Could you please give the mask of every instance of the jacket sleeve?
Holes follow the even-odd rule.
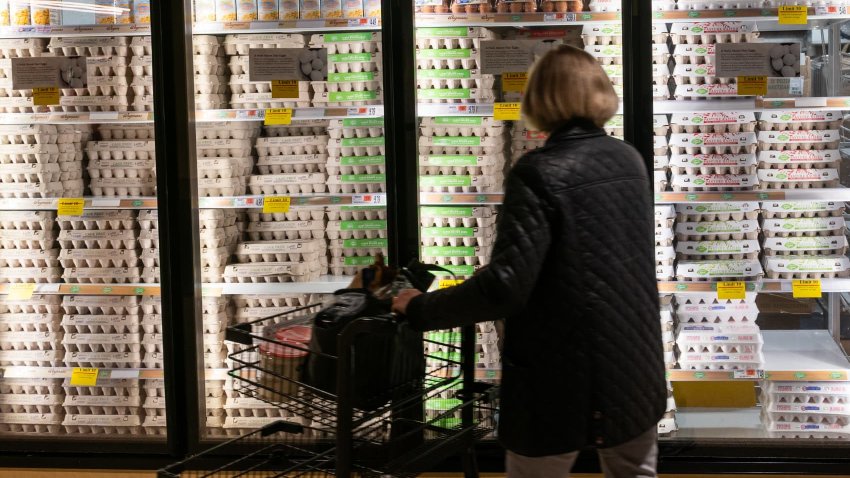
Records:
[[[548,212],[549,202],[545,198],[542,178],[537,169],[527,164],[520,163],[510,171],[506,184],[505,196],[498,223],[496,240],[489,265],[478,274],[457,286],[421,295],[413,299],[408,306],[407,317],[413,327],[419,330],[435,330],[462,326],[507,317],[522,309],[526,304],[533,290],[551,243],[551,226]]]

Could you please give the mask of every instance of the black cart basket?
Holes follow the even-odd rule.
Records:
[[[475,327],[422,334],[413,331],[390,315],[369,315],[344,323],[324,322],[314,306],[228,328],[227,336],[232,352],[229,356],[235,396],[256,398],[280,410],[280,419],[246,435],[228,441],[197,455],[159,471],[158,477],[190,477],[415,476],[451,456],[461,456],[466,476],[478,476],[473,447],[476,440],[494,433],[496,416],[496,390],[488,385],[475,383]]]

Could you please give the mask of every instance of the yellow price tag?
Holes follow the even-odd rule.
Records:
[[[27,300],[31,299],[36,287],[36,283],[17,283],[15,284],[10,284],[8,290],[8,300]]]
[[[277,109],[269,109],[265,110],[265,115],[264,124],[269,126],[276,125],[289,125],[291,124],[293,112],[291,108],[279,108]]]
[[[444,280],[440,280],[438,283],[438,288],[440,289],[444,289],[448,288],[453,287],[462,283],[463,281],[464,280],[445,279]]]
[[[502,74],[502,90],[505,92],[524,92],[528,78],[528,74],[525,72],[506,72]]]
[[[58,200],[57,215],[60,216],[81,216],[84,211],[85,200],[82,198],[61,198]]]
[[[746,298],[746,286],[745,282],[735,281],[737,282],[718,282],[717,287],[718,299],[723,300],[741,300]]]
[[[794,298],[822,298],[822,285],[820,279],[814,279],[812,280],[792,280],[792,293]]]
[[[47,88],[33,88],[33,102],[35,106],[41,106],[60,105],[60,90],[56,87],[51,87]]]
[[[498,121],[519,121],[521,118],[521,103],[494,103],[494,119]]]
[[[806,25],[808,22],[807,13],[808,15],[808,7],[804,6],[779,6],[779,16],[778,23],[782,25]]]
[[[289,212],[291,202],[291,198],[287,196],[268,196],[264,198],[263,205],[263,213],[284,213]]]
[[[767,94],[767,76],[739,76],[736,81],[737,87],[737,94],[743,96],[763,96]]]
[[[70,381],[70,386],[94,386],[96,385],[99,372],[99,369],[95,368],[73,368]]]
[[[299,98],[299,82],[296,80],[271,80],[272,92],[272,99],[286,99]]]

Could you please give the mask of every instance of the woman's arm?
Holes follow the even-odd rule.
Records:
[[[499,217],[496,240],[488,267],[480,273],[457,286],[418,296],[410,301],[405,312],[413,327],[420,330],[444,329],[507,317],[520,310],[525,306],[534,288],[551,242],[551,233],[548,215],[550,204],[545,198],[542,178],[535,167],[521,163],[512,169],[507,180],[504,203]]]

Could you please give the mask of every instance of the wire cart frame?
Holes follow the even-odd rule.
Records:
[[[465,477],[479,476],[474,450],[475,441],[494,432],[498,391],[490,385],[475,383],[475,326],[462,328],[458,333],[425,335],[414,333],[388,315],[355,319],[334,335],[336,354],[318,350],[315,345],[316,327],[308,345],[306,329],[311,326],[313,315],[302,315],[316,309],[312,306],[227,328],[227,340],[232,342],[230,357],[234,392],[254,398],[281,409],[285,418],[243,436],[228,441],[159,471],[158,478],[232,478],[390,476],[413,477],[453,455],[462,457]],[[375,387],[375,370],[358,370],[358,366],[377,364],[390,368]],[[409,349],[408,358],[386,353],[381,343]],[[326,373],[321,378],[309,376],[314,365]],[[418,340],[422,362],[414,360]],[[373,387],[366,392],[364,381]],[[456,344],[446,338],[461,339]]]

